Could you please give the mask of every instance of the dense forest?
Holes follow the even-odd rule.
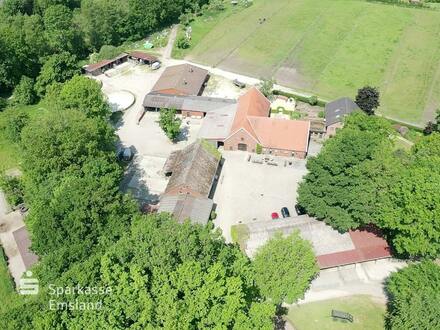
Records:
[[[49,79],[61,82],[70,78],[77,60],[86,58],[90,52],[98,51],[104,45],[118,45],[127,40],[137,40],[160,28],[177,21],[180,15],[187,11],[195,11],[208,2],[207,0],[130,0],[126,1],[112,0],[5,0],[0,10],[0,91],[4,94],[12,91],[20,83],[25,84],[23,77],[30,79],[26,83],[36,81],[36,91],[39,96],[43,95]]]

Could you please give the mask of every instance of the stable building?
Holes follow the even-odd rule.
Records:
[[[208,222],[213,206],[212,198],[216,181],[218,179],[221,168],[221,154],[213,147],[205,141],[199,139],[182,150],[174,151],[167,160],[163,169],[163,173],[170,178],[164,193],[161,197],[158,212],[168,212],[173,214],[180,223],[189,218],[196,223],[205,224]]]
[[[185,118],[203,118],[206,114],[222,110],[229,111],[233,111],[236,106],[236,101],[231,99],[200,96],[194,96],[176,95],[153,92],[146,95],[143,102],[144,111],[159,111],[164,108],[169,109],[174,109]]]
[[[196,66],[188,64],[182,64],[174,66],[167,67],[153,87],[151,92],[176,95],[201,95],[207,82],[209,79],[208,71]]]
[[[124,53],[123,53],[112,59],[108,60],[103,60],[93,64],[86,65],[82,67],[82,72],[86,74],[96,76],[102,74],[106,71],[113,68],[118,65],[122,64],[128,60],[128,54]]]
[[[157,57],[147,53],[139,51],[133,51],[128,54],[128,58],[131,60],[141,64],[151,65],[156,62],[160,62],[159,61]]]

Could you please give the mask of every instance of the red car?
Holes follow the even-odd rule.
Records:
[[[278,219],[279,219],[279,216],[277,212],[273,212],[271,215],[271,216],[273,220]]]

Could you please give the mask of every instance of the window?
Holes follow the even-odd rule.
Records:
[[[245,138],[241,137],[241,141],[244,141],[244,139]]]

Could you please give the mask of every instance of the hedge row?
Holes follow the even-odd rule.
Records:
[[[327,103],[327,102],[313,95],[309,97],[292,93],[290,93],[278,90],[273,90],[273,94],[276,95],[281,95],[286,97],[296,99],[294,100],[306,103],[307,103],[313,106],[316,105],[324,108]]]

